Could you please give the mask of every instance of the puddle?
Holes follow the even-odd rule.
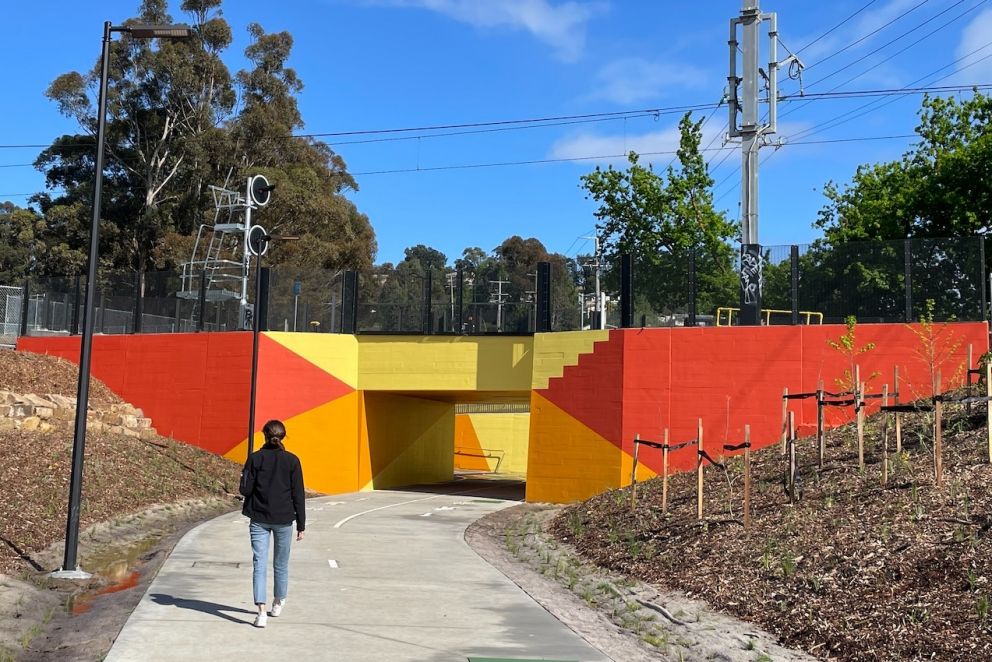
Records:
[[[94,574],[95,579],[105,585],[91,590],[75,594],[69,598],[67,605],[69,612],[75,616],[83,614],[90,610],[94,600],[98,597],[127,590],[136,587],[141,577],[140,568],[147,559],[146,553],[160,540],[160,536],[154,535],[140,540],[125,548],[113,547],[94,554],[87,555],[83,560],[83,567]]]

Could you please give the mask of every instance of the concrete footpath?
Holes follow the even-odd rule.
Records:
[[[378,491],[309,500],[306,539],[294,544],[291,557],[289,594],[284,613],[262,629],[251,626],[255,612],[251,592],[252,567],[247,520],[239,514],[228,514],[198,526],[179,542],[124,627],[107,657],[108,662],[159,660],[240,660],[247,659],[338,660],[345,662],[465,662],[471,659],[602,661],[609,659],[585,642],[469,548],[463,538],[466,527],[481,516],[516,503],[487,497],[487,487],[460,493],[449,485],[447,493]],[[269,563],[269,592],[273,582]]]

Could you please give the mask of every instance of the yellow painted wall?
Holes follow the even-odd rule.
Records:
[[[340,334],[292,333],[280,332],[266,332],[267,336],[319,367],[354,389],[358,389],[359,353],[359,344],[357,336]]]
[[[367,391],[514,391],[525,393],[530,390],[532,367],[533,338],[525,337],[358,336],[360,359],[358,363],[358,388]]]
[[[413,484],[449,481],[453,476],[454,404],[390,393],[366,392],[362,394],[362,418],[365,428],[359,436],[359,476],[366,480],[361,489],[386,489]]]
[[[551,378],[562,376],[565,367],[577,364],[580,356],[592,352],[595,342],[609,340],[609,330],[583,331],[536,334],[533,339],[532,366],[532,377],[527,389],[546,389]]]
[[[530,415],[526,413],[476,413],[457,415],[455,427],[455,467],[463,469],[496,472],[500,474],[525,475],[527,467]]]

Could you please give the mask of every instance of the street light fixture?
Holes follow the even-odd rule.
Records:
[[[160,38],[183,39],[193,36],[191,29],[184,25],[146,25],[114,26],[109,21],[104,23],[98,108],[97,147],[87,277],[80,356],[68,510],[64,559],[62,567],[51,575],[55,579],[88,579],[91,575],[78,568],[77,555],[83,466],[88,406],[88,394],[91,368],[92,340],[94,325],[93,306],[99,255],[99,222],[101,210],[102,179],[104,162],[104,139],[106,124],[106,115],[110,46],[112,33],[127,33],[138,39],[151,39]]]

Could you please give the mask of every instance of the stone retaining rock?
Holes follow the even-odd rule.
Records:
[[[0,430],[17,428],[21,430],[46,432],[52,430],[55,425],[71,424],[75,420],[76,410],[76,398],[55,394],[20,394],[0,390]],[[157,435],[150,419],[145,417],[143,411],[129,404],[113,404],[107,409],[89,409],[87,413],[87,428],[91,431],[106,430],[118,434],[149,439]]]

